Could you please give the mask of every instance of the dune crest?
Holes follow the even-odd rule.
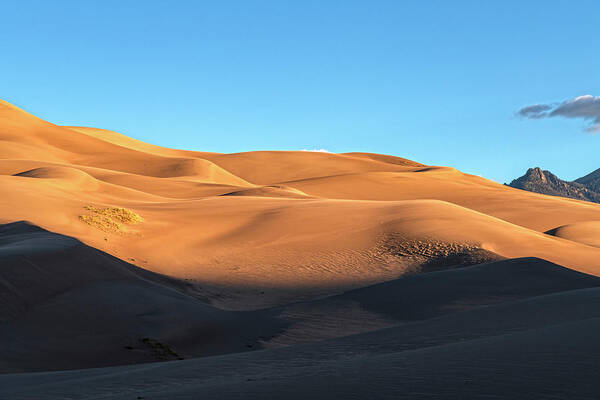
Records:
[[[551,235],[561,238],[595,247],[600,247],[600,221],[585,221],[564,225],[545,232]]]
[[[305,198],[309,197],[307,194],[295,188],[283,185],[268,185],[268,186],[239,190],[223,194],[223,196],[247,196],[270,197],[300,198]]]
[[[91,176],[80,169],[67,167],[50,166],[48,167],[35,168],[12,175],[18,177],[23,177],[50,180],[54,183],[60,186],[75,189],[75,188],[86,191],[94,190],[98,189],[99,185],[96,179]]]

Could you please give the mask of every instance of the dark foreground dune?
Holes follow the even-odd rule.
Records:
[[[180,361],[98,369],[30,374],[12,374],[0,376],[0,396],[12,399],[54,399],[58,398],[103,399],[155,399],[334,398],[425,398],[468,399],[499,398],[539,399],[543,398],[594,399],[598,397],[597,368],[600,345],[596,334],[600,328],[600,288],[589,288],[562,292],[480,308],[372,332],[308,344],[258,351]]]

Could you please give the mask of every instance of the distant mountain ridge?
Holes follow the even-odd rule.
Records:
[[[600,192],[600,168],[583,177],[577,179],[575,182],[579,183],[584,185],[591,190],[596,192]]]
[[[568,181],[562,180],[549,171],[536,167],[528,169],[524,175],[512,181],[509,186],[516,188],[538,193],[564,197],[600,203],[600,168],[589,174],[574,181]]]

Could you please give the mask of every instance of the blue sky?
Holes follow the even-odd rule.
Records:
[[[574,179],[600,167],[600,136],[584,132],[588,123],[578,118],[523,118],[515,115],[520,108],[535,104],[553,104],[585,95],[600,96],[600,2],[595,1],[251,1],[98,1],[4,1],[0,18],[0,97],[56,124],[93,126],[111,129],[158,145],[205,151],[230,152],[261,150],[326,149],[333,152],[362,151],[392,154],[435,165],[448,165],[502,182],[509,181],[533,165],[549,169],[565,179]]]

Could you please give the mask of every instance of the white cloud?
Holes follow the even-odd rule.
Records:
[[[333,153],[325,149],[321,148],[322,149],[304,149],[300,151],[316,152],[327,153]]]

